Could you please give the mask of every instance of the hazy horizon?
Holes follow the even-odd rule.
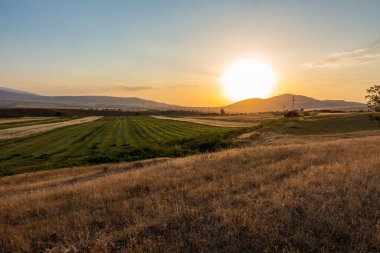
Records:
[[[45,95],[100,95],[126,97],[137,97],[172,104],[191,106],[221,106],[235,102],[242,92],[236,96],[227,96],[223,90],[222,80],[230,66],[243,59],[253,59],[268,65],[273,72],[273,87],[265,93],[256,90],[252,93],[262,97],[270,97],[286,93],[298,94],[320,99],[339,99],[350,101],[364,102],[366,89],[380,81],[380,33],[378,29],[380,2],[375,0],[357,1],[270,1],[159,1],[115,1],[109,2],[89,1],[17,1],[5,0],[0,2],[0,24],[2,31],[0,38],[0,86]]]

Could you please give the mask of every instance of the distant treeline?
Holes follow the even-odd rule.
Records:
[[[131,110],[109,109],[83,109],[61,108],[0,108],[0,118],[28,117],[38,117],[69,116],[125,116],[148,115],[157,115],[180,116],[217,116],[219,115],[224,116],[219,113],[208,113],[200,111],[194,110],[168,110],[164,111],[160,110]],[[309,110],[303,114],[308,114],[312,112],[317,113],[338,113],[355,111],[356,112],[363,112],[363,110],[335,110],[323,109],[317,110]],[[225,115],[243,115],[266,114],[268,113],[276,115],[283,115],[285,112],[279,111],[275,112],[273,111],[257,113],[230,113],[226,110]]]
[[[180,116],[184,116],[205,115],[198,111],[181,111],[177,110],[159,111],[155,110],[133,111],[120,110],[102,109],[104,110],[96,109],[83,109],[49,108],[0,108],[0,118],[28,117],[45,117],[62,116],[125,116],[148,115],[165,115]]]

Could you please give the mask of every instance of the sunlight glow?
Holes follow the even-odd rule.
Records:
[[[229,98],[235,101],[251,98],[267,98],[273,91],[276,82],[274,73],[271,68],[267,65],[257,60],[251,59],[245,59],[247,60],[242,60],[232,65],[226,70],[221,78],[221,81],[225,95]]]

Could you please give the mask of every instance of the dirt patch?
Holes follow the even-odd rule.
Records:
[[[163,116],[150,116],[157,119],[172,120],[187,122],[195,123],[213,126],[224,127],[251,127],[258,124],[253,123],[239,122],[230,122],[226,121],[210,120],[193,118],[183,117],[179,118],[175,118]]]
[[[28,136],[34,134],[52,130],[63,127],[68,126],[86,123],[94,121],[101,118],[103,116],[91,116],[89,117],[88,117],[60,122],[56,123],[44,124],[28,126],[18,127],[8,129],[0,130],[0,140],[5,139],[19,138]]]

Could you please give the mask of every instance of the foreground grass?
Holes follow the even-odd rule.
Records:
[[[36,252],[50,249],[56,252],[70,251],[103,252],[121,251],[130,252],[262,252],[266,251],[321,252],[378,252],[380,248],[379,238],[380,214],[380,137],[366,137],[344,140],[237,149],[147,164],[110,166],[103,167],[103,176],[90,178],[75,183],[76,176],[72,169],[21,175],[0,179],[0,183],[7,183],[8,187],[2,190],[0,210],[0,252]],[[30,182],[27,194],[20,190],[19,182]],[[40,181],[45,184],[62,180],[56,187],[41,188]],[[90,173],[92,168],[86,168],[83,173]],[[135,165],[139,170],[132,170]]]

